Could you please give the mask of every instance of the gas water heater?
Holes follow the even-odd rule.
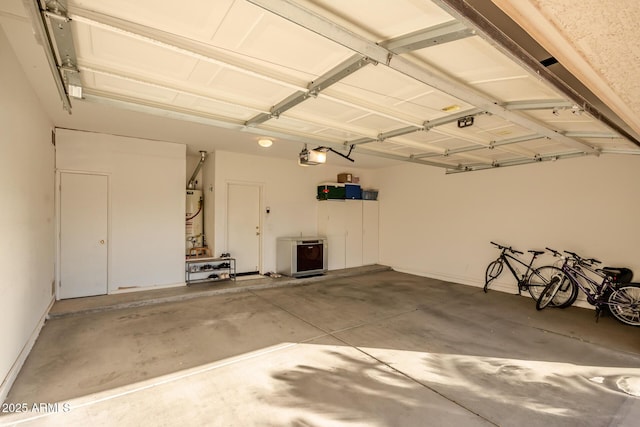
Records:
[[[200,150],[200,159],[187,185],[186,194],[186,212],[185,216],[186,222],[186,232],[185,251],[188,256],[191,248],[202,248],[204,244],[203,215],[204,202],[202,191],[195,189],[197,175],[205,161],[207,152]]]
[[[203,202],[202,191],[198,190],[193,190],[187,189],[186,192],[186,245],[185,250],[188,255],[191,248],[203,247],[203,213],[202,215]]]

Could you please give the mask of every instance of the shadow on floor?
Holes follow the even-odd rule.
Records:
[[[71,316],[48,321],[8,396],[7,402],[56,402],[118,390],[132,383],[147,381],[286,343],[305,349],[318,364],[301,362],[285,357],[276,363],[268,360],[251,372],[240,360],[229,375],[230,383],[218,384],[214,375],[209,386],[237,392],[237,398],[228,397],[224,404],[240,407],[269,403],[269,407],[304,408],[340,423],[357,420],[384,425],[424,425],[424,417],[460,425],[494,423],[505,425],[560,425],[570,417],[587,425],[601,425],[627,419],[620,408],[634,408],[640,362],[637,330],[606,318],[596,323],[590,310],[576,309],[536,311],[532,299],[495,292],[487,294],[476,288],[390,271],[315,281],[302,286],[261,289]],[[297,414],[286,423],[297,425],[325,425],[312,416]],[[238,392],[254,377],[266,379],[252,389],[255,394]],[[321,340],[332,339],[333,350],[326,350]],[[321,352],[326,358],[314,359]]]

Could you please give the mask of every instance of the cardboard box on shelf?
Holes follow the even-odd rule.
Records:
[[[353,177],[351,173],[341,173],[337,175],[337,179],[338,183],[352,183],[353,179]]]

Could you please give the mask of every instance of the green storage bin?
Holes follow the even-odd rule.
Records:
[[[317,200],[341,199],[345,199],[346,193],[345,185],[336,183],[329,183],[325,184],[317,185]]]

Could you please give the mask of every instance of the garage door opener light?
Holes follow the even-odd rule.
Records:
[[[310,150],[307,149],[306,143],[303,149],[299,155],[298,164],[302,166],[324,164],[326,161],[326,154],[330,151],[354,163],[354,160],[350,156],[354,148],[354,144],[349,147],[349,151],[346,155],[330,147],[320,146],[314,149]]]
[[[302,166],[314,165],[323,164],[326,162],[326,149],[323,150],[324,147],[319,147],[315,149],[311,150],[307,149],[306,143],[299,156],[298,164]]]

